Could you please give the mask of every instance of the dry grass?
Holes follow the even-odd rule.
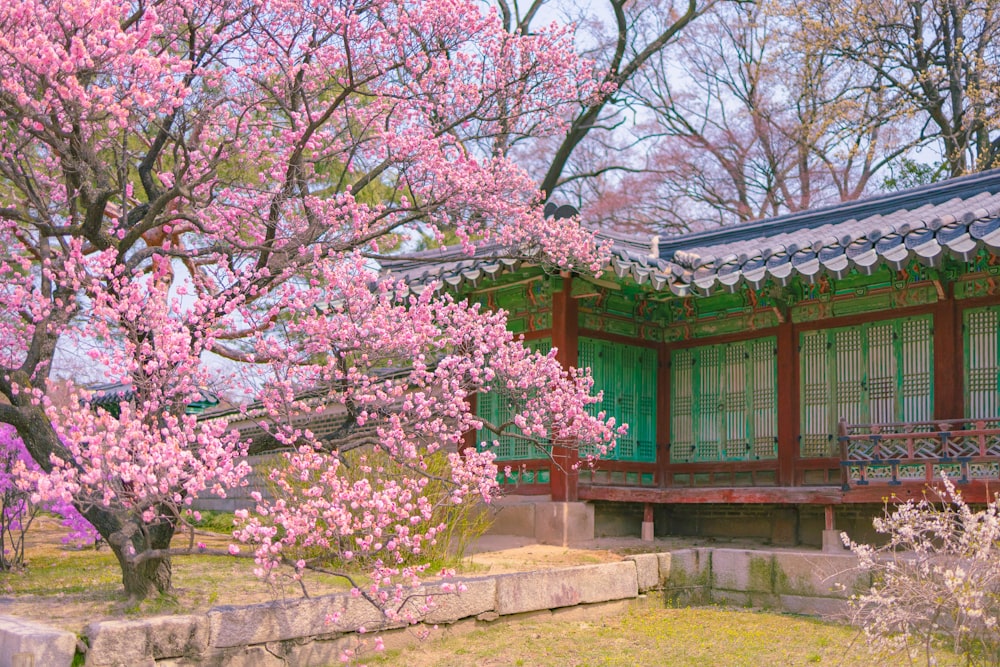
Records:
[[[239,605],[302,597],[301,587],[293,583],[278,587],[262,584],[253,573],[253,560],[195,554],[175,557],[173,561],[173,589],[170,594],[145,601],[138,607],[127,607],[121,583],[119,566],[109,549],[78,549],[61,543],[65,531],[54,518],[41,515],[28,533],[26,556],[28,566],[24,572],[0,573],[0,614],[29,618],[79,633],[88,622],[107,619],[158,614],[203,612],[217,605]],[[461,574],[483,575],[620,560],[622,556],[609,550],[577,549],[531,544],[511,548],[501,542],[461,561],[435,564],[432,571],[443,565],[456,566]],[[344,579],[306,572],[305,581],[310,596],[348,590]],[[199,534],[196,539],[212,549],[225,550],[232,540],[227,534]],[[178,535],[173,546],[184,548],[188,543],[188,535]],[[225,516],[209,526],[217,530],[226,530]]]
[[[773,667],[809,664],[855,666],[903,664],[897,660],[873,657],[859,640],[855,629],[803,617],[717,608],[672,609],[661,606],[654,595],[624,615],[569,621],[554,617],[498,622],[467,634],[422,643],[405,650],[363,658],[371,665],[404,665],[408,667],[527,666],[737,665]],[[27,571],[0,575],[0,613],[30,618],[79,633],[89,621],[140,615],[201,612],[220,604],[245,604],[302,596],[299,587],[272,588],[263,584],[253,575],[253,560],[193,555],[174,559],[174,589],[170,595],[147,601],[139,608],[126,608],[116,561],[108,550],[77,549],[61,544],[63,529],[51,517],[42,517],[29,534]],[[488,548],[464,560],[461,570],[479,575],[619,560],[629,550],[573,549],[531,544],[501,547],[487,539],[480,545]],[[342,579],[307,574],[309,594],[322,594],[346,589]],[[231,539],[226,534],[197,536],[211,548],[225,548]],[[939,665],[957,665],[963,662],[950,653],[939,654]],[[177,546],[186,546],[186,536],[179,536]],[[665,550],[673,545],[662,544],[655,548]]]
[[[499,623],[466,634],[422,643],[410,648],[362,657],[370,666],[403,665],[410,667],[518,667],[563,667],[706,666],[783,667],[797,665],[835,665],[845,667],[905,664],[897,657],[873,656],[859,638],[857,629],[805,617],[755,611],[718,608],[665,608],[652,596],[625,614],[584,621],[562,621],[557,618]],[[951,653],[938,653],[938,665],[965,664]]]
[[[0,613],[34,619],[79,633],[87,622],[125,616],[205,611],[218,604],[247,604],[303,595],[297,585],[275,587],[264,584],[253,575],[253,560],[195,554],[178,556],[173,559],[173,589],[170,594],[145,601],[138,607],[127,607],[117,562],[109,549],[77,548],[62,544],[63,529],[55,519],[42,515],[29,532],[26,553],[27,566],[24,571],[0,574]],[[346,590],[345,582],[338,578],[311,573],[305,578],[309,593],[315,595]],[[225,549],[232,540],[225,534],[199,534],[196,539],[210,548]],[[183,548],[187,546],[188,536],[179,534],[173,546]]]

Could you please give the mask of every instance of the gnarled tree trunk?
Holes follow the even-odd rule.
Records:
[[[170,543],[176,528],[174,522],[166,521],[145,525],[138,519],[122,521],[120,517],[97,508],[90,508],[84,514],[107,542],[119,563],[122,573],[122,583],[130,601],[136,602],[169,591],[172,583],[172,566],[169,553]]]

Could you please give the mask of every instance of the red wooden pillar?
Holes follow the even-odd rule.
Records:
[[[963,363],[961,345],[961,328],[960,315],[950,285],[945,285],[943,297],[934,305],[933,318],[934,412],[934,419],[960,419],[964,414],[963,377]]]
[[[794,475],[794,465],[798,456],[799,406],[798,371],[798,343],[796,333],[790,320],[779,325],[776,335],[777,357],[777,388],[778,454],[778,486],[791,486],[795,484]]]
[[[463,441],[460,447],[460,453],[464,453],[466,450],[471,449],[474,451],[478,446],[477,437],[477,431],[474,429],[470,429],[463,434]],[[470,413],[474,415],[477,410],[477,396],[475,393],[468,397]]]
[[[572,276],[564,271],[561,289],[553,292],[552,301],[552,345],[557,348],[556,357],[565,368],[578,366],[578,315],[577,302],[571,296]],[[550,477],[550,492],[553,501],[576,501],[578,497],[578,473],[574,467],[578,461],[578,453],[576,449],[555,443],[552,450],[553,466]]]
[[[659,487],[666,487],[668,483],[669,446],[670,430],[670,351],[666,344],[661,344],[658,348],[657,401],[656,416],[656,482]]]
[[[645,503],[644,506],[643,522],[641,528],[641,539],[644,541],[652,541],[655,539],[654,516],[654,507],[652,503]]]

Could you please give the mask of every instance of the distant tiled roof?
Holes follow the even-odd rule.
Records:
[[[967,261],[984,246],[1000,250],[1000,169],[915,188],[799,213],[674,237],[639,237],[600,232],[599,237],[613,242],[612,257],[608,270],[620,279],[628,276],[659,291],[668,289],[678,295],[708,292],[719,286],[734,290],[745,282],[757,288],[770,278],[784,285],[796,275],[809,279],[825,271],[839,278],[853,268],[870,273],[881,261],[899,269],[915,257],[928,264],[937,264],[946,254]],[[437,279],[454,288],[473,286],[531,263],[531,257],[511,257],[509,250],[495,245],[480,247],[473,258],[452,247],[419,252],[384,264],[385,269],[416,287]]]
[[[88,388],[92,393],[89,402],[92,407],[115,408],[121,403],[134,400],[136,395],[134,389],[130,383],[111,383],[88,386]],[[216,395],[205,390],[199,389],[200,398],[189,403],[186,410],[187,414],[196,414],[219,404],[219,400]]]

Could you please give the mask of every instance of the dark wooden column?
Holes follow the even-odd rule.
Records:
[[[794,476],[794,465],[798,456],[799,414],[798,344],[797,335],[790,320],[780,324],[776,334],[777,356],[777,388],[778,454],[778,486],[791,486],[795,483]]]
[[[963,375],[963,363],[961,345],[961,328],[960,315],[950,285],[945,285],[943,297],[934,306],[933,315],[934,419],[956,419],[964,416]]]
[[[473,451],[478,447],[477,436],[477,431],[474,429],[470,429],[463,434],[463,441],[460,446],[460,452],[464,453],[465,450],[472,449]],[[470,413],[475,415],[477,410],[477,394],[472,394],[468,398]]]
[[[657,402],[656,411],[656,481],[659,487],[667,487],[667,467],[669,463],[670,415],[670,351],[666,344],[662,344],[658,348]]]
[[[572,278],[570,274],[562,273],[562,289],[553,292],[552,301],[552,345],[557,348],[556,357],[565,368],[574,367],[578,365],[578,315],[577,302],[571,296]],[[578,461],[578,453],[576,448],[557,444],[552,449],[553,467],[550,477],[550,491],[553,501],[576,501],[578,497],[578,472],[574,467]]]

